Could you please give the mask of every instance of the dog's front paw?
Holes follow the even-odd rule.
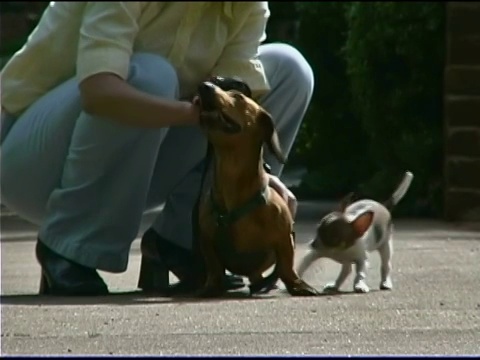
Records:
[[[367,293],[369,292],[369,288],[367,284],[364,281],[360,281],[354,285],[354,292],[357,293]]]
[[[299,279],[294,282],[294,284],[286,286],[288,291],[290,295],[295,296],[317,296],[321,294],[316,290],[316,289],[309,285],[307,283],[300,279]]]
[[[329,283],[324,286],[323,291],[325,293],[334,294],[339,292],[339,290],[335,283]]]
[[[270,291],[278,289],[278,287],[275,282],[270,284],[265,284],[267,285],[259,284],[261,285],[255,284],[251,284],[249,287],[250,296],[257,295],[255,294],[261,295],[268,294]]]
[[[380,290],[392,290],[393,288],[393,284],[390,278],[387,278],[387,279],[381,282],[380,286]]]

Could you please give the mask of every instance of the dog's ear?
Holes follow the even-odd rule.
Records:
[[[259,123],[263,131],[263,137],[264,141],[267,145],[268,148],[273,154],[276,158],[281,164],[285,164],[286,159],[282,152],[279,141],[278,134],[275,128],[273,120],[270,114],[265,111],[261,111],[258,116],[259,116],[257,120]]]
[[[354,192],[351,192],[348,194],[340,200],[339,209],[340,212],[344,213],[345,210],[349,205],[353,203],[353,199],[355,194]]]
[[[374,213],[372,210],[367,210],[358,213],[352,218],[349,221],[358,237],[362,237],[371,225],[373,221]]]

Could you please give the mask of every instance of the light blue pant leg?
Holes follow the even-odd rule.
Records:
[[[78,86],[74,78],[47,93],[16,120],[2,144],[1,184],[2,202],[21,216],[41,226],[39,237],[50,248],[59,254],[85,266],[113,272],[120,272],[126,270],[130,246],[137,235],[159,149],[168,129],[143,129],[119,124],[113,121],[95,117],[82,111]],[[152,94],[172,99],[178,96],[178,79],[172,66],[160,57],[148,54],[136,54],[132,58],[128,82],[136,88]]]
[[[177,193],[177,196],[181,196],[179,183],[186,182],[184,188],[189,188],[198,184],[198,180],[191,176],[192,168],[202,161],[205,155],[207,146],[206,137],[198,126],[190,126],[186,127],[174,127],[170,128],[164,140],[161,144],[147,201],[147,208],[151,208],[163,202],[173,192]],[[180,218],[184,216],[182,208],[175,208],[171,210],[176,212]],[[170,204],[166,206],[176,206],[176,204]]]
[[[265,68],[267,78],[271,86],[271,91],[259,101],[264,108],[270,112],[276,124],[283,151],[287,156],[291,149],[306,111],[310,103],[313,91],[314,81],[312,69],[304,57],[294,48],[288,45],[274,43],[260,46],[260,58]],[[191,170],[175,188],[168,198],[164,208],[152,226],[161,236],[187,249],[191,249],[192,243],[191,211],[197,196],[200,184],[202,166],[197,166]],[[271,154],[266,153],[266,161],[271,165],[273,174],[280,175],[283,167]],[[198,159],[205,154],[204,149],[201,154],[197,154]]]
[[[260,46],[260,58],[265,69],[266,75],[271,87],[271,91],[264,96],[259,102],[272,116],[275,122],[283,152],[288,156],[291,150],[300,127],[311,100],[314,87],[314,75],[310,66],[302,54],[292,46],[286,44],[276,43],[271,43]],[[265,152],[266,162],[271,165],[273,174],[280,176],[284,166],[278,162],[271,153]]]
[[[187,249],[191,249],[191,213],[199,190],[207,144],[206,138],[198,127],[187,127],[183,128],[171,128],[161,146],[158,157],[147,204],[151,207],[166,199],[164,207],[151,226],[166,239],[174,239],[176,244]]]

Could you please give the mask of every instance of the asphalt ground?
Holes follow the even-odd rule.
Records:
[[[40,268],[34,257],[36,227],[13,216],[2,217],[1,314],[1,349],[3,355],[79,355],[83,354],[144,355],[389,355],[397,354],[410,355],[437,354],[441,355],[480,354],[480,228],[478,224],[456,225],[432,221],[396,220],[393,279],[395,288],[391,291],[379,291],[379,259],[377,254],[371,254],[367,280],[372,290],[366,294],[353,294],[352,289],[353,276],[347,279],[341,294],[306,298],[295,298],[288,295],[282,287],[267,295],[250,298],[245,288],[228,294],[223,298],[214,300],[176,299],[146,296],[136,290],[140,262],[139,241],[133,243],[127,271],[121,274],[101,273],[113,294],[105,297],[89,298],[76,297],[70,298],[37,296]],[[298,243],[296,254],[297,261],[305,252],[307,243],[313,234],[316,216],[328,208],[330,204],[316,205],[312,202],[301,204],[296,228]],[[314,265],[305,275],[304,279],[320,290],[323,284],[335,278],[340,266],[332,261],[326,260]]]

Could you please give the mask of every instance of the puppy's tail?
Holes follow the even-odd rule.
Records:
[[[402,180],[396,189],[388,200],[383,203],[383,204],[388,210],[392,210],[399,202],[405,195],[409,188],[414,177],[412,173],[408,171],[404,174],[404,175]]]

